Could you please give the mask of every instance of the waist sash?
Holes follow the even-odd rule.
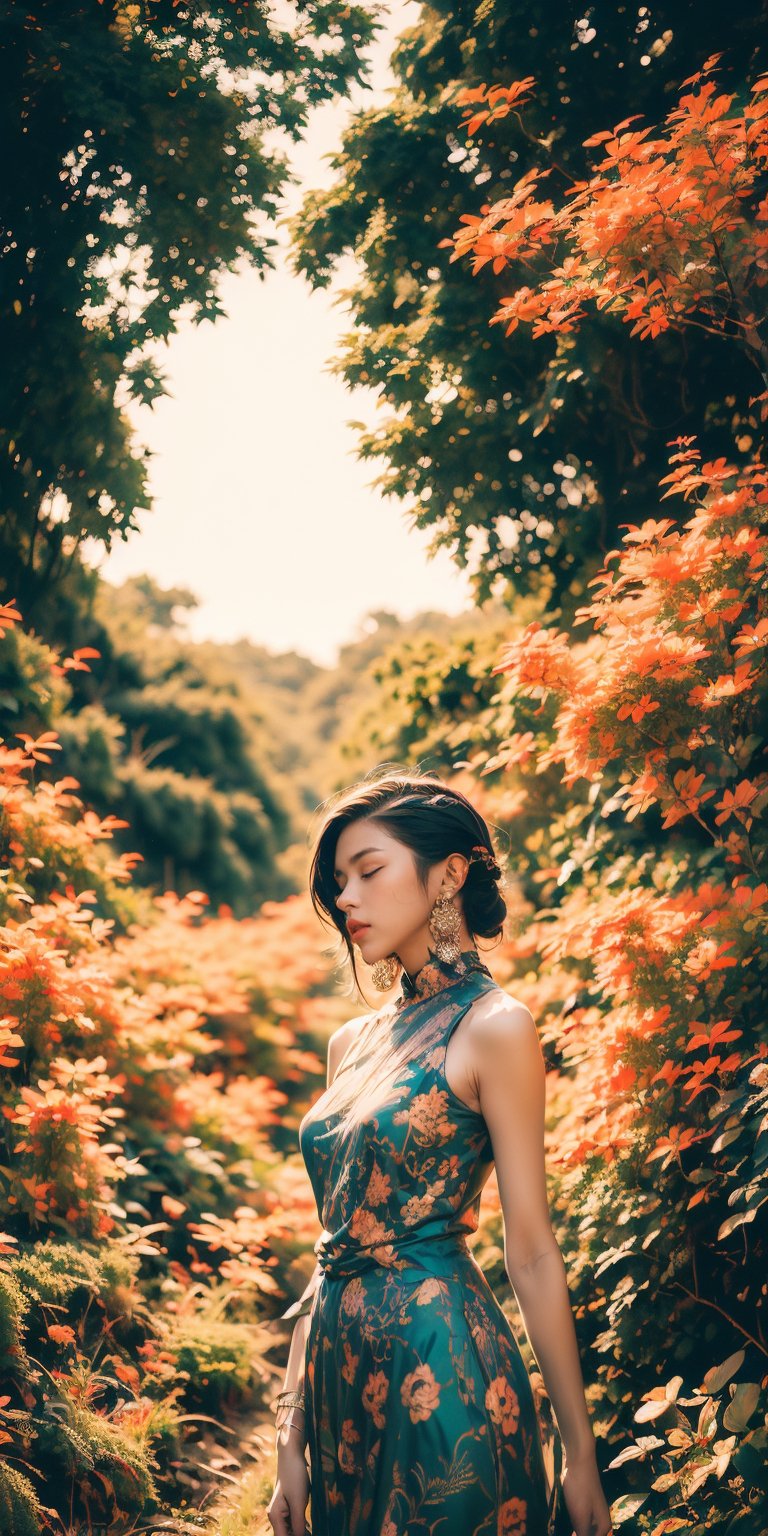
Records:
[[[336,1242],[325,1228],[313,1248],[325,1279],[344,1279],[378,1270],[397,1273],[408,1270],[438,1277],[452,1272],[464,1257],[471,1256],[465,1233],[459,1232],[428,1233],[417,1228],[408,1233],[399,1234],[391,1241],[361,1245],[342,1235]]]

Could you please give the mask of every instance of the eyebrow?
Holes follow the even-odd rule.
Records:
[[[369,853],[383,851],[375,845],[361,850],[351,856],[350,863],[353,863],[359,860]],[[338,878],[343,872],[338,869],[333,870],[334,877]]]

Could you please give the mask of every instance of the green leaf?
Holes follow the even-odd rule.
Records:
[[[702,1390],[711,1395],[716,1395],[730,1378],[734,1375],[744,1361],[745,1355],[745,1349],[740,1349],[729,1356],[717,1366],[711,1368],[705,1375],[702,1382]]]

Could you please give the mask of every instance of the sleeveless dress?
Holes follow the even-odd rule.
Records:
[[[354,1064],[361,1037],[389,1029],[393,1044],[418,1025],[428,1041],[397,1073],[393,1090],[346,1136],[336,1134],[341,1113],[322,1114],[327,1088],[300,1122],[299,1141],[324,1229],[314,1248],[323,1273],[311,1298],[305,1360],[305,1427],[309,1459],[311,1536],[549,1536],[555,1529],[555,1490],[550,1497],[531,1382],[511,1327],[466,1241],[477,1228],[480,1193],[494,1162],[487,1122],[448,1087],[444,1066],[448,1042],[457,1024],[478,997],[498,986],[474,949],[451,963],[433,953],[412,979],[403,970],[401,995],[367,1020],[341,1062],[333,1083]]]

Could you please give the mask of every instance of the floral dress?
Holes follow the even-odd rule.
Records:
[[[412,980],[403,971],[401,995],[369,1019],[335,1074],[353,1067],[361,1038],[390,1030],[393,1047],[418,1025],[422,1045],[397,1074],[394,1086],[349,1134],[337,1135],[341,1113],[322,1114],[327,1088],[300,1122],[299,1139],[324,1231],[314,1246],[323,1274],[310,1302],[304,1381],[312,1536],[546,1536],[555,1529],[531,1384],[516,1338],[466,1240],[477,1229],[480,1194],[494,1161],[487,1122],[449,1088],[444,1069],[448,1040],[476,998],[498,986],[475,950],[469,949],[451,963],[433,954]]]

